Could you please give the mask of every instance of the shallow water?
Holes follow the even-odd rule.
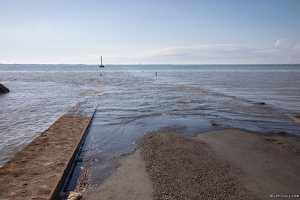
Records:
[[[175,65],[107,66],[103,68],[88,65],[0,65],[0,82],[10,89],[10,93],[0,96],[0,156],[0,166],[2,165],[44,131],[62,115],[79,102],[85,101],[87,108],[89,104],[98,105],[92,124],[80,157],[84,162],[80,166],[86,167],[92,159],[93,173],[100,173],[102,165],[97,165],[110,157],[119,155],[135,147],[136,143],[147,133],[155,131],[171,130],[191,135],[218,128],[210,124],[215,123],[223,127],[239,128],[251,131],[274,134],[281,131],[285,131],[290,134],[299,135],[300,126],[292,121],[289,116],[300,115],[300,65],[199,65]],[[265,105],[255,104],[263,101]]]

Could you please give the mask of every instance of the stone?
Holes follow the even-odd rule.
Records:
[[[278,135],[286,135],[286,132],[285,131],[281,131],[276,134]]]
[[[291,119],[298,123],[300,123],[300,116],[295,116],[291,117]]]
[[[248,101],[248,103],[256,105],[265,105],[267,103],[263,102],[258,102],[252,101]]]
[[[10,90],[0,83],[0,94],[3,93],[4,94],[9,92]]]

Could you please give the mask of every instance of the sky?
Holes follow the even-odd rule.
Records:
[[[300,64],[300,0],[160,0],[0,0],[0,63],[43,64],[99,64],[101,54],[103,58],[103,64],[222,64]]]

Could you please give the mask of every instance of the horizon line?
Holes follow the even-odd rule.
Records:
[[[183,63],[179,64],[158,64],[160,63],[154,64],[150,64],[144,63],[146,64],[138,63],[140,64],[132,63],[130,64],[107,64],[103,66],[121,65],[131,65],[135,66],[148,65],[299,65],[300,63],[251,63],[253,64],[247,63],[228,63],[224,64],[216,63],[198,64],[187,64]],[[94,65],[98,66],[100,64],[92,64],[76,63],[78,64],[70,63],[0,63],[0,65]]]

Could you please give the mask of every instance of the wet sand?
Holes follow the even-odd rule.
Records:
[[[75,115],[78,109],[76,109],[69,112],[60,118],[51,126],[38,137],[31,142],[27,147],[16,155],[6,164],[0,169],[0,200],[17,199],[46,199],[57,199],[70,170],[80,145],[84,138],[85,133],[92,117]]]
[[[146,165],[144,161],[140,150],[137,150],[134,154],[120,160],[121,165],[116,172],[109,177],[100,187],[89,188],[86,192],[84,196],[83,200],[90,199],[100,199],[107,200],[105,199],[121,200],[128,199],[132,200],[136,199],[147,200],[153,200],[153,188],[151,180],[147,173],[146,169]]]
[[[142,199],[267,199],[271,197],[276,197],[276,199],[286,199],[285,195],[289,195],[295,199],[300,198],[300,191],[299,187],[300,179],[300,138],[284,136],[265,136],[234,129],[226,129],[224,130],[209,132],[200,134],[196,137],[190,137],[176,133],[164,133],[153,136],[147,136],[140,147],[140,151],[137,151],[132,155],[120,160],[121,167],[101,185],[87,190],[83,198],[84,200],[99,199],[123,199],[124,195],[130,199],[141,199],[138,193],[145,194]],[[147,180],[151,180],[152,189]]]

